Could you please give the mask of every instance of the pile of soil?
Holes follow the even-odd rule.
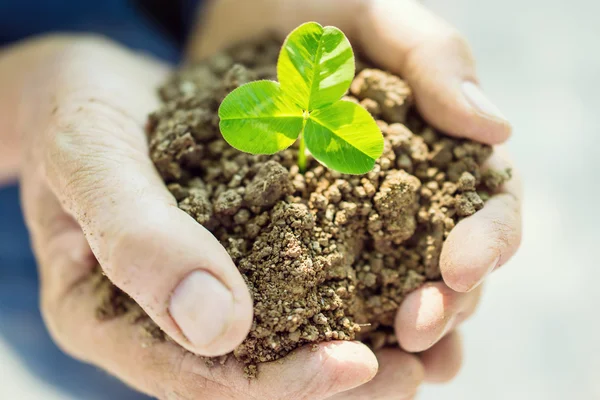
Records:
[[[440,279],[439,260],[443,241],[458,221],[482,208],[485,200],[510,176],[510,171],[483,171],[481,167],[493,152],[489,146],[442,135],[426,124],[414,109],[412,91],[403,80],[387,72],[360,64],[347,99],[361,104],[375,117],[385,139],[385,150],[372,171],[362,176],[345,175],[329,170],[310,158],[307,172],[301,175],[296,164],[297,148],[291,148],[271,156],[250,155],[231,148],[219,133],[217,112],[220,102],[230,91],[247,82],[259,79],[276,79],[276,61],[280,46],[279,42],[269,40],[238,47],[214,56],[205,63],[183,67],[161,89],[162,107],[150,116],[148,127],[151,159],[181,208],[215,235],[227,250],[244,277],[254,301],[254,323],[248,337],[234,352],[235,357],[247,365],[276,360],[302,345],[331,340],[362,340],[377,348],[397,342],[393,332],[394,314],[404,297],[427,281]],[[102,301],[97,314],[101,319],[128,313],[154,337],[163,339],[164,335],[133,301],[103,278]]]

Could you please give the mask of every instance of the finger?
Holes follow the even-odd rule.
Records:
[[[473,314],[477,306],[481,293],[481,287],[469,293],[462,293],[456,292],[449,288],[442,282],[432,282],[409,294],[401,304],[396,315],[395,329],[399,344],[405,350],[411,352],[421,352],[430,348],[455,327]]]
[[[361,387],[376,376],[378,369],[378,360],[370,349],[362,343],[354,342],[333,341],[319,344],[316,350],[311,346],[304,347],[294,352],[282,360],[259,365],[258,379],[264,382],[280,382],[279,388],[270,388],[271,395],[262,398],[291,399],[307,399],[328,398],[334,395],[357,387]],[[310,380],[310,387],[305,387],[307,380]],[[300,381],[293,381],[300,375]]]
[[[377,372],[377,360],[371,351],[363,344],[351,342],[332,342],[320,345],[315,349],[309,347],[298,350],[285,359],[260,366],[258,379],[249,382],[244,376],[243,367],[231,358],[227,363],[209,369],[205,361],[171,342],[156,341],[148,337],[139,326],[132,324],[130,315],[100,322],[94,317],[99,295],[98,281],[90,278],[90,272],[95,265],[95,260],[79,227],[73,219],[62,211],[59,204],[47,188],[31,179],[31,171],[27,171],[23,192],[27,218],[40,217],[30,222],[41,276],[43,314],[53,336],[61,347],[76,358],[100,366],[140,391],[162,399],[191,399],[200,398],[223,399],[248,399],[249,395],[272,399],[320,399],[360,385],[370,380]]]
[[[443,279],[449,287],[457,291],[466,292],[478,286],[490,272],[507,262],[515,253],[520,245],[522,232],[521,227],[521,186],[519,177],[513,173],[513,177],[501,188],[500,192],[487,201],[483,209],[471,216],[460,221],[450,233],[442,248],[440,259],[440,267]],[[502,150],[496,149],[493,156],[488,163],[488,167],[497,170],[502,170],[511,166]]]
[[[360,18],[359,40],[368,56],[379,65],[401,75],[413,89],[417,105],[426,120],[438,129],[454,136],[467,138],[490,144],[502,143],[510,136],[511,130],[510,124],[493,103],[485,96],[478,83],[474,60],[469,47],[457,31],[414,0],[375,0],[370,2]]]
[[[102,46],[73,47],[51,67],[49,76],[54,78],[52,102],[46,111],[50,117],[42,139],[33,144],[43,156],[41,162],[51,188],[63,206],[81,227],[96,257],[111,280],[138,302],[156,323],[182,346],[200,355],[220,355],[231,351],[246,337],[252,321],[252,304],[246,285],[227,253],[210,233],[184,212],[179,209],[149,160],[143,127],[148,113],[157,107],[154,89],[166,75],[164,69],[121,50]]]
[[[358,400],[363,399],[378,400],[391,399],[408,400],[413,398],[424,379],[425,375],[424,367],[418,356],[406,353],[398,349],[384,349],[377,352],[377,357],[380,367],[376,376],[369,382],[357,388],[330,398],[333,400]]]
[[[452,331],[431,348],[419,355],[425,370],[425,381],[432,383],[444,383],[449,381],[456,377],[462,365],[463,356],[462,353],[462,342],[459,332]]]
[[[99,323],[93,318],[94,300],[97,295],[92,282],[86,281],[72,290],[64,303],[50,319],[56,319],[63,336],[58,340],[69,353],[76,357],[105,369],[138,390],[161,399],[235,399],[244,400],[250,398],[281,399],[323,399],[335,394],[358,386],[372,379],[377,370],[377,360],[366,346],[352,342],[332,342],[320,345],[317,351],[307,347],[299,349],[283,359],[259,366],[257,378],[249,381],[244,375],[243,366],[230,355],[223,366],[216,359],[213,366],[208,366],[205,360],[187,352],[174,343],[154,340],[146,336],[141,329],[127,320],[127,316]]]
[[[377,372],[377,361],[368,348],[362,344],[350,342],[332,342],[320,345],[317,352],[308,347],[296,350],[285,358],[275,362],[259,365],[257,379],[248,380],[245,376],[243,366],[230,355],[222,366],[219,360],[214,360],[212,366],[207,365],[206,360],[198,357],[171,342],[150,340],[140,328],[133,325],[124,317],[99,323],[93,319],[93,305],[87,299],[94,299],[94,287],[87,282],[72,291],[78,295],[73,296],[61,307],[62,313],[54,317],[60,320],[64,337],[61,342],[69,343],[66,349],[75,356],[105,369],[138,390],[161,399],[235,399],[244,400],[250,398],[281,399],[321,399],[358,386],[370,380]]]

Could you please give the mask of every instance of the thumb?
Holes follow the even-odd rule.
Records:
[[[374,0],[368,3],[368,11],[365,18],[361,19],[358,37],[367,55],[377,63],[405,78],[413,89],[416,103],[425,119],[435,127],[453,136],[462,137],[490,144],[498,144],[507,140],[511,133],[511,126],[499,110],[485,95],[479,86],[476,74],[474,60],[469,47],[464,38],[452,27],[414,0]]]
[[[206,356],[222,355],[232,350],[247,336],[252,320],[252,302],[244,281],[227,253],[214,236],[180,209],[156,172],[147,155],[147,146],[143,127],[147,113],[158,106],[153,89],[164,79],[166,70],[157,64],[110,45],[93,42],[71,47],[55,60],[48,76],[53,77],[47,109],[36,110],[38,115],[50,115],[42,136],[31,143],[37,150],[50,187],[65,209],[80,224],[92,250],[109,278],[119,287],[131,296],[166,333],[188,350]]]

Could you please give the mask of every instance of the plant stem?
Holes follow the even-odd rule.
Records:
[[[306,149],[304,137],[304,133],[307,121],[310,115],[309,111],[305,110],[303,113],[303,121],[302,130],[299,136],[299,148],[297,161],[299,168],[300,173],[304,173],[306,170]]]
[[[299,147],[297,161],[300,172],[300,173],[304,173],[306,170],[306,152],[304,136],[304,130],[300,133],[299,138]]]

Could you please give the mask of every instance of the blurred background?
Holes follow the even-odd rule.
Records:
[[[600,295],[597,287],[600,271],[595,249],[600,238],[597,229],[600,217],[594,210],[599,195],[600,107],[600,53],[599,49],[600,27],[595,18],[600,14],[600,2],[587,0],[515,0],[493,1],[463,0],[426,0],[427,4],[460,29],[469,40],[474,50],[483,86],[516,128],[508,146],[525,183],[524,218],[524,234],[521,248],[514,259],[489,279],[481,305],[476,315],[464,325],[465,365],[458,378],[448,385],[426,387],[421,396],[423,400],[444,399],[553,399],[600,399],[600,323],[597,317]]]
[[[469,0],[429,0],[425,3],[460,29],[470,41],[477,59],[481,81],[486,92],[514,124],[515,131],[509,147],[525,183],[524,220],[524,240],[518,255],[489,280],[478,313],[464,325],[465,364],[458,378],[448,385],[426,385],[418,398],[423,400],[444,399],[531,400],[600,399],[600,323],[598,319],[600,267],[594,249],[600,237],[597,230],[600,219],[593,207],[600,194],[600,167],[596,158],[600,156],[600,54],[598,43],[600,36],[600,2],[589,0],[515,0],[493,1]],[[36,293],[28,279],[15,274],[10,281],[0,278],[0,399],[67,399],[121,399],[122,388],[108,389],[94,398],[83,392],[91,384],[81,377],[91,368],[74,362],[68,363],[58,349],[47,346],[48,338],[36,312],[37,298],[29,299],[30,314],[22,314],[10,301],[12,293],[21,289]],[[60,375],[70,389],[68,393],[45,384],[44,377],[57,374],[53,367],[62,364]],[[20,217],[17,210],[0,208],[0,243],[10,235],[23,234],[3,230],[1,222]],[[33,357],[45,361],[32,368],[27,362]],[[112,379],[99,372],[100,386]],[[10,190],[3,189],[0,196],[15,196]]]

